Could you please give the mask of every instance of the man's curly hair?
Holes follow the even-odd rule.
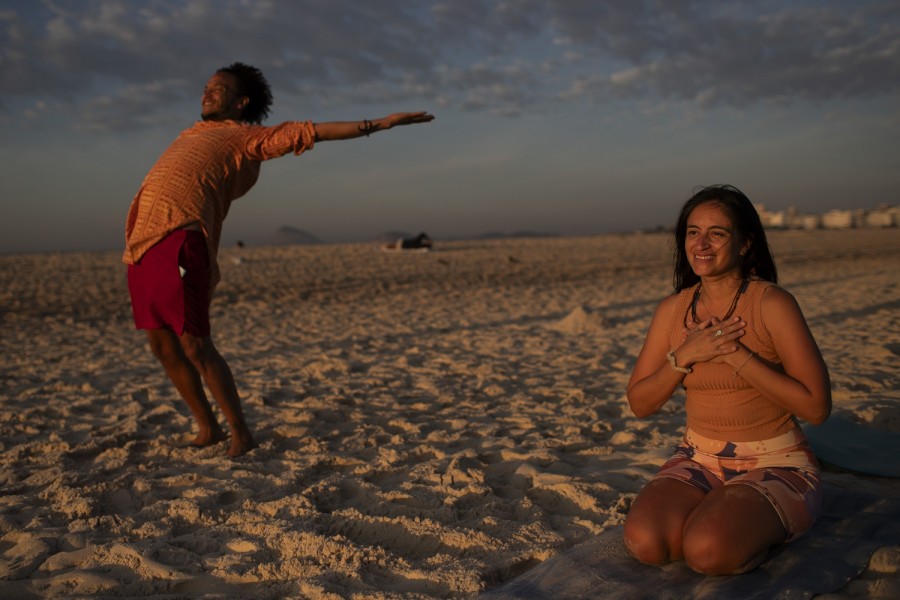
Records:
[[[227,73],[233,75],[238,80],[240,88],[237,93],[248,98],[249,102],[242,112],[241,117],[242,121],[259,124],[269,115],[269,110],[273,100],[270,87],[265,77],[258,68],[240,62],[236,62],[226,67],[220,68],[216,73]]]

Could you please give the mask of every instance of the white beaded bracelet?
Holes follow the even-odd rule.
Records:
[[[671,349],[666,356],[673,370],[681,373],[688,374],[692,373],[693,369],[690,367],[681,367],[677,365],[677,363],[674,349]]]

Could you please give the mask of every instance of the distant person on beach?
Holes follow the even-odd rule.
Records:
[[[680,385],[685,387],[687,425],[682,444],[634,500],[624,527],[626,547],[640,562],[659,565],[681,559],[700,574],[719,575],[743,573],[762,563],[773,545],[793,540],[808,530],[818,516],[822,500],[819,466],[799,426],[798,419],[821,425],[832,411],[828,370],[794,296],[778,286],[776,268],[760,219],[749,199],[733,186],[710,186],[699,191],[684,204],[675,229],[674,293],[658,304],[628,385],[627,398],[635,415],[643,418],[660,410]]]
[[[427,234],[423,232],[413,238],[401,238],[393,242],[382,245],[382,249],[386,251],[419,250],[431,250],[433,246],[433,242]]]
[[[426,233],[423,232],[414,238],[404,239],[399,243],[402,249],[431,249],[433,244],[432,241]]]
[[[212,411],[203,388],[204,381],[221,409],[232,430],[228,456],[240,456],[256,446],[245,419],[231,370],[210,338],[209,308],[213,291],[220,278],[217,257],[222,225],[232,202],[247,193],[257,181],[261,162],[288,154],[300,154],[313,148],[315,142],[357,138],[404,125],[430,122],[435,117],[425,112],[396,113],[379,119],[356,122],[286,122],[269,128],[260,124],[268,115],[273,98],[268,83],[259,69],[239,62],[218,70],[208,81],[202,96],[201,121],[182,132],[152,167],[132,202],[126,221],[126,242],[123,260],[128,266],[128,282],[136,328],[146,330],[150,347],[196,419],[199,430],[191,445],[202,448],[227,439]]]

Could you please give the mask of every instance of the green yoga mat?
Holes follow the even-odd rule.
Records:
[[[823,463],[857,473],[895,478],[900,477],[900,432],[881,431],[853,421],[847,417],[833,414],[824,424],[818,426],[804,425],[803,430],[817,457]]]

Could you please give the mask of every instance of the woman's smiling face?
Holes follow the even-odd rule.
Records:
[[[736,230],[729,213],[718,201],[709,201],[695,207],[688,217],[685,240],[685,250],[689,263],[696,274],[701,277],[715,277],[727,275],[739,269],[741,255],[745,252],[748,245]]]

